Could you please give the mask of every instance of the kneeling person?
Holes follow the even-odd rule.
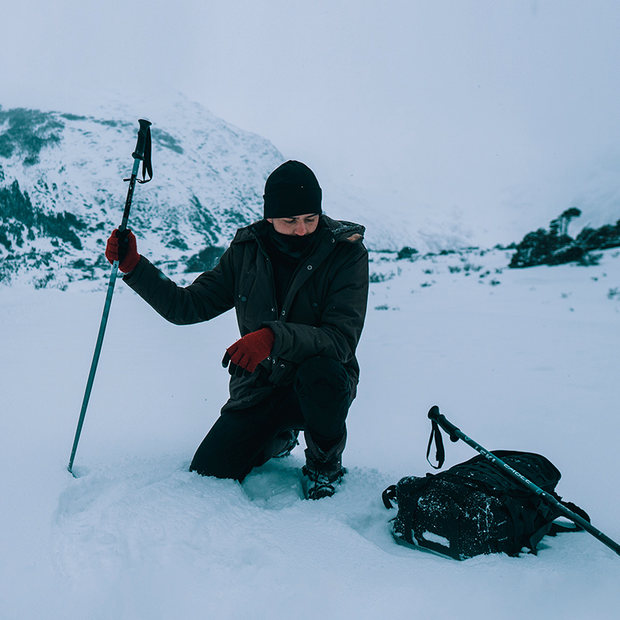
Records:
[[[119,259],[125,282],[168,321],[181,325],[207,321],[234,307],[242,337],[226,350],[222,362],[230,372],[230,396],[219,417],[199,447],[190,466],[200,474],[242,480],[253,469],[273,457],[288,454],[297,443],[298,431],[304,430],[306,444],[304,472],[308,497],[315,499],[332,495],[344,472],[342,456],[346,441],[346,418],[357,387],[360,372],[355,353],[364,323],[368,293],[368,254],[362,243],[364,227],[353,223],[334,220],[322,213],[322,192],[314,173],[301,162],[287,161],[270,174],[264,187],[264,219],[240,229],[214,269],[202,274],[188,287],[179,287],[138,253],[134,234],[119,237],[115,230],[108,241],[106,256],[110,262]]]

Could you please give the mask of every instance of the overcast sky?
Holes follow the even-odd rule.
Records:
[[[620,219],[618,184],[620,180],[620,3],[616,0],[261,0],[142,0],[0,0],[2,28],[0,40],[0,106],[62,107],[68,111],[85,99],[110,90],[132,99],[137,91],[178,90],[225,120],[270,139],[286,156],[307,162],[321,178],[358,187],[365,198],[387,217],[408,218],[421,224],[455,218],[479,228],[486,226],[502,243],[543,224],[569,206],[600,202],[604,220]]]

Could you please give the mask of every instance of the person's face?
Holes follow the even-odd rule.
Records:
[[[266,218],[274,227],[275,231],[281,234],[293,236],[304,236],[312,233],[317,229],[319,218],[319,214],[307,214],[284,218]]]

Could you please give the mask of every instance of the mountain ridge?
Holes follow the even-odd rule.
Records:
[[[130,175],[137,125],[116,118],[20,108],[5,110],[0,107],[0,279],[5,284],[34,277],[59,284],[77,279],[93,277],[96,271],[107,267],[102,251],[109,232],[120,223],[126,188],[123,180]],[[183,270],[187,262],[205,249],[225,246],[237,228],[262,217],[262,189],[266,176],[283,161],[283,156],[268,140],[230,125],[196,104],[180,101],[167,118],[151,129],[156,158],[155,180],[135,192],[129,224],[145,244],[145,248],[172,272]]]

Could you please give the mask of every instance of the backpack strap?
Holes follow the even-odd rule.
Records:
[[[393,506],[393,502],[396,502],[397,495],[396,492],[396,485],[392,485],[383,491],[382,495],[382,499],[384,504],[387,509],[391,509]]]
[[[554,536],[559,533],[570,532],[576,532],[581,531],[584,529],[580,524],[574,523],[570,526],[557,523],[554,520],[549,531],[549,536]],[[560,500],[559,501],[570,510],[590,523],[591,520],[588,514],[582,509],[574,503]]]

